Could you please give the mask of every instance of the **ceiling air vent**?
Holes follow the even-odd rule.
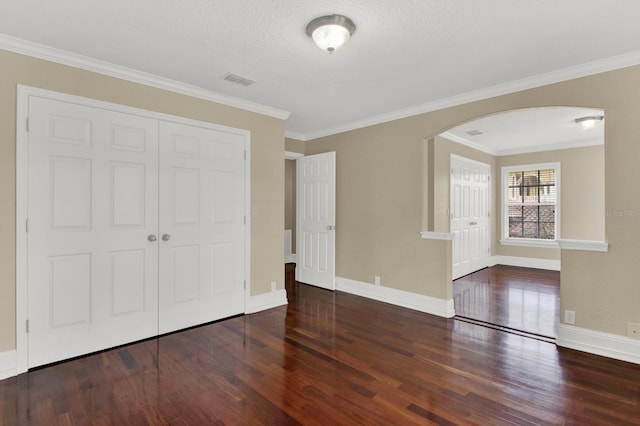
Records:
[[[251,84],[255,83],[255,81],[230,73],[228,73],[223,76],[223,79],[229,82],[241,85],[246,87],[251,85]]]
[[[470,136],[476,136],[484,134],[485,133],[479,130],[469,130],[471,131],[466,131],[465,133]]]

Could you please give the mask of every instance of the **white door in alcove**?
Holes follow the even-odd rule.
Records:
[[[297,160],[297,253],[296,280],[302,282],[335,291],[335,198],[336,176],[336,152],[327,153],[305,156]]]
[[[489,189],[490,181],[490,166],[486,164],[454,155],[452,154],[450,172],[450,231],[453,235],[452,279],[458,278],[488,266],[490,258],[490,238],[489,207],[490,193]]]

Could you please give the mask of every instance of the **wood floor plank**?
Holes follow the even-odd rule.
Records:
[[[455,280],[453,284],[453,296],[456,315],[467,318],[552,338],[556,337],[560,306],[560,272],[547,270],[500,265],[496,265],[478,271]]]
[[[296,283],[290,284],[289,305],[253,315],[241,316],[38,369],[0,382],[0,425],[225,425],[430,424],[480,425],[491,424],[616,424],[640,424],[640,366],[570,350],[546,342],[451,319],[440,318],[343,293],[328,291]]]

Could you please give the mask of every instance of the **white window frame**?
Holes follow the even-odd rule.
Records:
[[[561,166],[560,162],[545,163],[505,166],[501,168],[501,227],[502,231],[500,243],[504,245],[522,246],[548,248],[557,248],[560,239],[561,205]],[[555,169],[555,175],[556,200],[555,217],[555,231],[553,240],[529,238],[523,238],[509,237],[509,226],[508,215],[507,192],[508,183],[507,181],[509,173],[525,170],[542,170],[544,169]]]

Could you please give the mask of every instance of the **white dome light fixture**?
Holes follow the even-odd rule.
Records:
[[[340,48],[347,41],[355,31],[356,27],[352,20],[346,16],[334,14],[320,17],[314,19],[306,26],[306,34],[312,38],[318,47],[331,53]]]
[[[581,125],[585,130],[593,128],[598,124],[603,121],[604,117],[603,115],[598,115],[594,116],[588,116],[577,118],[574,120],[576,123]]]

